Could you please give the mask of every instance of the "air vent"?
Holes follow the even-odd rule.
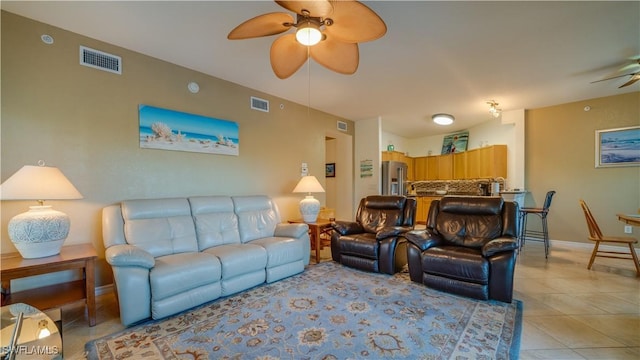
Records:
[[[251,109],[265,112],[269,112],[269,102],[270,101],[251,96]]]
[[[338,121],[337,122],[337,129],[341,131],[347,131],[348,127],[346,122]]]
[[[122,68],[122,62],[121,57],[103,52],[101,51],[82,46],[80,46],[80,64],[86,66],[105,71],[118,74],[121,74]]]

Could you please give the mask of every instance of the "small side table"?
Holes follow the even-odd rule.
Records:
[[[315,223],[307,223],[309,227],[309,231],[311,248],[315,250],[315,256],[316,264],[320,263],[320,251],[323,247],[322,245],[322,241],[320,236],[322,232],[330,228],[331,228],[331,221],[327,219],[322,219],[318,218]],[[287,221],[290,223],[305,223],[302,219],[296,219]]]
[[[97,257],[96,251],[91,244],[62,246],[60,254],[43,258],[29,259],[22,258],[18,252],[3,254],[0,259],[0,278],[3,291],[2,306],[17,303],[26,303],[41,310],[48,309],[73,302],[85,298],[87,307],[89,326],[94,326],[96,322],[95,281],[95,261]],[[32,276],[82,268],[84,279],[11,293],[10,284],[11,280]]]

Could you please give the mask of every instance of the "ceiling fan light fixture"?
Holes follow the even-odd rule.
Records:
[[[454,121],[455,119],[453,115],[441,113],[439,114],[434,114],[432,117],[433,122],[439,125],[448,126],[446,125],[451,125]]]
[[[497,107],[499,104],[493,100],[489,100],[491,101],[487,101],[487,103],[489,106],[489,112],[492,116],[492,117],[496,118],[500,117],[502,110]]]
[[[303,45],[308,46],[312,46],[318,44],[322,39],[322,34],[319,28],[319,25],[312,21],[309,20],[304,23],[299,25],[296,34],[296,40]]]

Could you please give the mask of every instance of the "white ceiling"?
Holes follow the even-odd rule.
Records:
[[[490,119],[486,100],[495,99],[503,110],[529,109],[640,90],[640,83],[620,89],[627,77],[591,84],[592,81],[629,72],[619,72],[621,67],[632,62],[631,58],[640,54],[640,1],[604,2],[582,1],[558,2],[482,2],[370,1],[364,2],[387,22],[388,32],[382,39],[360,44],[360,65],[355,75],[342,75],[328,71],[313,61],[287,80],[280,80],[272,72],[269,61],[270,44],[279,35],[263,38],[231,41],[226,39],[228,32],[243,21],[263,13],[287,11],[272,1],[253,1],[65,2],[1,1],[2,9],[274,95],[305,105],[310,100],[311,107],[354,121],[382,117],[384,130],[409,139],[461,130]],[[454,126],[444,128],[431,123],[430,115],[442,112],[453,114],[457,118]]]

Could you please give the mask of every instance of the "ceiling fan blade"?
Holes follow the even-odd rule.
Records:
[[[622,77],[629,76],[633,76],[640,73],[629,73],[631,74],[627,74],[610,77],[603,79],[598,80],[590,82],[591,83],[595,83],[610,80]]]
[[[309,15],[313,17],[319,17],[324,18],[330,15],[333,11],[333,7],[331,3],[327,0],[305,1],[298,1],[294,0],[292,1],[274,1],[278,4],[286,9],[294,12],[298,14],[302,14],[302,10],[306,10],[309,11]]]
[[[312,58],[317,62],[328,69],[343,74],[352,74],[356,72],[359,64],[359,51],[357,43],[348,43],[337,40],[328,35],[327,38],[314,46],[310,47],[310,53]]]
[[[337,39],[344,42],[355,43],[369,41],[377,39],[383,36],[387,30],[386,24],[375,12],[365,5],[357,1],[349,0],[350,1],[341,0],[339,1],[334,1],[334,11],[330,18],[335,22],[325,28],[325,33],[333,36]]]
[[[635,75],[634,73],[630,80],[618,87],[620,88],[624,87],[629,86],[640,80],[640,73],[636,73]]]
[[[227,38],[232,40],[253,38],[278,34],[286,31],[290,29],[291,25],[284,25],[287,24],[293,24],[295,21],[292,15],[285,13],[275,12],[257,16],[242,23],[235,28],[228,34]]]
[[[285,79],[292,75],[304,64],[308,57],[308,51],[306,46],[300,44],[296,39],[294,34],[287,34],[280,37],[273,42],[270,52],[270,59],[272,68],[277,77],[281,79]]]

